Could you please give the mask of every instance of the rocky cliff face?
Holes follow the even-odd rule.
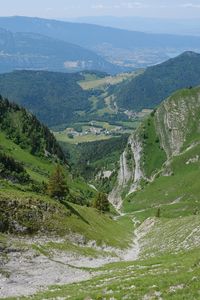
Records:
[[[162,103],[141,125],[133,134],[129,139],[129,151],[131,148],[131,162],[129,159],[129,170],[127,173],[127,160],[122,158],[126,157],[127,148],[120,160],[120,167],[117,184],[110,195],[110,199],[112,199],[112,203],[116,202],[122,204],[123,199],[122,195],[127,195],[137,191],[140,187],[142,181],[151,182],[158,176],[169,176],[173,174],[171,166],[174,158],[191,149],[200,143],[200,88],[192,88],[179,91],[174,94]],[[189,161],[193,160],[192,156]]]
[[[200,107],[200,89],[198,88],[196,89],[191,89],[179,91],[168,99],[160,106],[155,115],[156,127],[158,131],[161,140],[161,144],[165,151],[168,157],[174,156],[179,154],[183,150],[185,146],[189,146],[190,142],[186,145],[189,137],[196,131],[198,132],[198,127]]]
[[[129,150],[125,149],[120,158],[120,167],[118,173],[117,181],[115,186],[109,195],[109,201],[119,210],[122,204],[122,196],[121,194],[123,190],[129,183],[132,178],[133,180],[133,171],[131,167],[128,163],[127,154],[128,156],[128,151]]]

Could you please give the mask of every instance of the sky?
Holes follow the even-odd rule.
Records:
[[[151,17],[174,18],[193,18],[200,17],[200,0],[0,0],[0,16],[22,15],[29,16],[35,16],[49,18],[68,18],[88,16],[122,16],[134,16]]]

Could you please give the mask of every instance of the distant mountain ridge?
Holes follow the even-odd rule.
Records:
[[[83,17],[67,19],[64,21],[76,22],[81,23],[94,24],[102,26],[108,26],[121,29],[137,31],[145,32],[150,33],[169,34],[188,35],[200,35],[199,24],[200,26],[200,19],[198,18],[177,19],[173,18],[172,19],[168,18],[158,18],[140,17],[132,16],[128,17],[128,16],[124,17],[104,16],[89,16],[87,17]]]
[[[40,33],[22,32],[11,32],[6,29],[0,28],[0,73],[23,69],[33,69],[54,71],[71,72],[86,70],[92,70],[92,69],[111,73],[115,73],[121,70],[90,50],[84,48],[61,40],[58,40],[56,36],[53,38],[42,35]]]
[[[111,63],[119,67],[134,68],[146,67],[163,61],[168,58],[173,57],[185,51],[200,51],[200,37],[190,36],[184,36],[165,34],[154,34],[120,29],[89,24],[82,24],[37,18],[21,17],[5,17],[0,19],[0,27],[5,28],[13,32],[30,32],[44,35],[52,38],[61,40],[70,43],[75,44],[93,51],[102,56]],[[120,70],[116,70],[116,72],[120,72]]]
[[[169,60],[161,64],[147,68],[144,73],[121,86],[116,93],[116,100],[119,106],[123,108],[135,110],[140,110],[143,108],[153,108],[160,103],[167,97],[172,93],[179,89],[188,87],[192,86],[196,86],[200,84],[200,54],[192,52],[185,52],[179,56]]]
[[[52,38],[56,38],[78,45],[90,48],[103,43],[109,43],[116,47],[136,48],[141,47],[187,47],[200,47],[200,37],[184,36],[165,34],[151,34],[142,32],[119,29],[90,24],[85,24],[66,22],[46,19],[25,17],[0,17],[0,26],[14,32],[31,32],[43,34]]]

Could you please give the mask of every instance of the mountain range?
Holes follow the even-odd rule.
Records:
[[[118,111],[113,110],[108,116],[107,110],[100,116],[112,120],[112,117],[122,118],[121,112],[128,110],[136,112],[148,108],[153,109],[172,93],[178,89],[196,86],[200,84],[200,54],[192,52],[186,52],[181,55],[158,65],[148,68],[136,76],[128,77],[121,82],[112,85],[108,84],[116,77],[109,77],[103,73],[94,72],[89,73],[85,72],[70,74],[56,72],[40,71],[17,71],[0,75],[0,91],[3,96],[25,107],[33,113],[44,123],[49,126],[65,125],[82,120],[98,117],[98,110],[103,108],[107,109],[106,99],[110,96],[112,105],[117,104]],[[106,85],[106,89],[98,86],[91,89],[84,89],[79,82],[87,82],[87,76],[94,76],[94,81],[98,79],[105,80]],[[94,107],[92,99],[96,100],[96,106]],[[88,84],[92,82],[90,78]]]
[[[39,34],[41,33],[19,32],[13,33],[5,29],[0,28],[0,73],[16,70],[22,70],[26,69],[31,70],[43,70],[67,72],[73,72],[83,70],[96,70],[105,71],[109,73],[114,73],[122,71],[124,69],[113,65],[92,51],[56,38],[52,38]]]
[[[157,18],[142,17],[132,16],[121,17],[107,16],[89,16],[87,17],[81,17],[77,18],[67,19],[65,21],[77,22],[81,23],[94,24],[102,26],[106,26],[123,29],[128,30],[144,32],[152,33],[169,34],[188,35],[199,36],[200,34],[199,28],[200,20],[199,18],[176,19],[162,18],[157,17]]]
[[[107,27],[90,24],[83,24],[36,18],[18,17],[0,17],[0,27],[5,28],[13,32],[30,32],[40,34],[65,41],[71,43],[90,49],[106,43],[110,44],[114,47],[119,48],[131,49],[144,47],[151,48],[151,47],[156,48],[182,48],[187,47],[192,48],[196,48],[200,47],[200,38],[192,36],[182,36],[166,34],[150,34],[142,32],[133,31],[116,29],[116,28]]]
[[[144,34],[91,25],[76,24],[32,18],[0,18],[0,39],[2,71],[26,67],[32,69],[42,67],[46,70],[20,70],[0,75],[0,299],[55,299],[59,300],[124,299],[199,299],[200,262],[199,258],[200,232],[200,54],[190,51],[148,68],[114,76],[98,71],[82,71],[77,73],[53,72],[48,69],[57,70],[69,49],[73,50],[71,59],[79,59],[83,50],[79,47],[91,48],[99,53],[97,45],[107,51],[104,42],[110,40],[113,49],[123,46],[136,54],[134,47],[150,47],[154,42],[160,53],[172,46],[174,52],[184,48],[199,47],[199,38]],[[84,60],[94,54],[94,65],[104,71],[111,67],[110,73],[117,72],[114,66],[89,50],[84,50]],[[57,133],[53,132],[46,126],[59,128]],[[76,46],[68,44],[75,41],[83,45]],[[91,132],[94,140],[90,139]]]
[[[2,17],[0,20],[0,28],[4,28],[15,33],[20,32],[33,33],[42,35],[86,48],[95,52],[99,55],[104,57],[105,60],[119,67],[128,68],[144,67],[161,62],[169,58],[177,55],[184,51],[192,50],[197,52],[200,48],[200,37],[196,36],[185,36],[165,34],[153,34],[136,31],[125,30],[89,24],[84,24],[52,20],[36,18],[18,17]],[[99,70],[99,65],[97,64],[95,69]],[[100,70],[103,70],[102,66],[103,62],[100,65]],[[107,71],[105,67],[103,71]],[[114,71],[121,71],[115,69]]]

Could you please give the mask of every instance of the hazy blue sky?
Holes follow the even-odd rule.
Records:
[[[137,16],[160,17],[171,17],[175,18],[192,17],[200,17],[200,0],[0,0],[0,16],[15,15],[20,15],[35,16],[53,18],[63,18],[85,16],[101,16],[105,15],[122,16]]]

